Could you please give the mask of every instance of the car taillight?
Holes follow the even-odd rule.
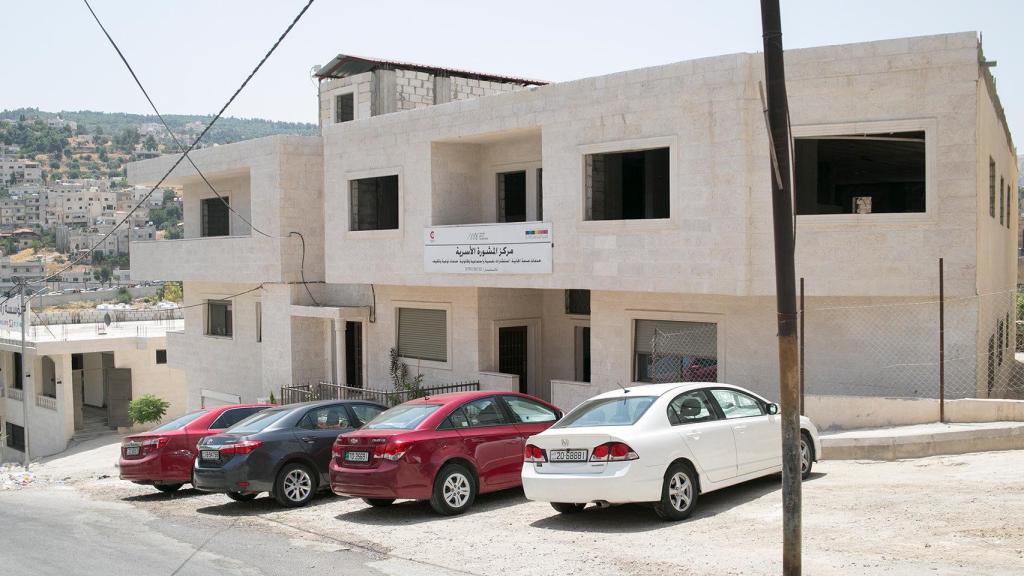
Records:
[[[160,437],[156,438],[151,438],[143,440],[139,443],[142,453],[147,454],[159,450],[168,443],[168,438],[164,437]]]
[[[258,440],[249,440],[227,445],[219,447],[219,452],[222,454],[249,454],[258,448],[262,445],[262,441]]]
[[[341,442],[340,438],[333,443],[331,453],[333,458],[341,458],[343,453],[343,446]]]
[[[390,441],[385,444],[379,444],[374,446],[373,451],[374,458],[396,461],[402,458],[409,449],[409,443],[398,441]]]
[[[620,442],[611,442],[597,446],[592,450],[591,461],[597,462],[620,461],[636,460],[639,456],[628,445]]]
[[[546,463],[546,455],[543,449],[533,445],[526,445],[524,452],[524,461],[528,463]]]

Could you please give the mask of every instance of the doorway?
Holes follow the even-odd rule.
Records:
[[[345,326],[345,385],[352,387],[360,388],[364,388],[363,373],[363,336],[362,323],[354,321],[346,321]]]
[[[519,379],[519,392],[524,393],[529,393],[528,368],[528,358],[529,354],[528,341],[528,326],[514,326],[500,327],[498,331],[498,356],[499,372],[517,375]]]

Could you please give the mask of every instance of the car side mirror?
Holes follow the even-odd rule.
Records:
[[[770,415],[775,415],[779,413],[779,408],[777,404],[773,403],[769,403],[767,407],[767,413]]]

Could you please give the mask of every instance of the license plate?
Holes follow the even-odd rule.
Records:
[[[551,462],[583,462],[587,461],[588,450],[582,449],[569,449],[567,450],[550,450],[548,453],[548,460]]]
[[[206,460],[219,460],[219,451],[215,450],[201,450],[201,459]]]
[[[350,451],[345,453],[344,459],[347,461],[360,462],[368,462],[369,457],[369,453],[364,451]]]
[[[140,448],[137,446],[129,446],[125,448],[125,456],[137,456],[140,452]]]

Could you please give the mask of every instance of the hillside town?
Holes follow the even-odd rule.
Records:
[[[823,576],[909,574],[1016,576],[1024,556],[1019,469],[1024,465],[1024,167],[1012,130],[1024,103],[995,58],[1015,66],[1018,55],[976,30],[882,37],[865,14],[867,40],[782,48],[779,1],[762,1],[760,47],[559,81],[405,59],[305,50],[301,80],[316,87],[305,103],[316,124],[265,121],[214,116],[163,116],[95,11],[92,15],[153,110],[149,116],[13,108],[0,113],[0,517],[13,528],[0,562],[17,573],[73,576],[122,571],[129,556],[140,574],[602,575],[643,576],[654,573]],[[225,111],[314,3],[308,2],[226,103]]]

